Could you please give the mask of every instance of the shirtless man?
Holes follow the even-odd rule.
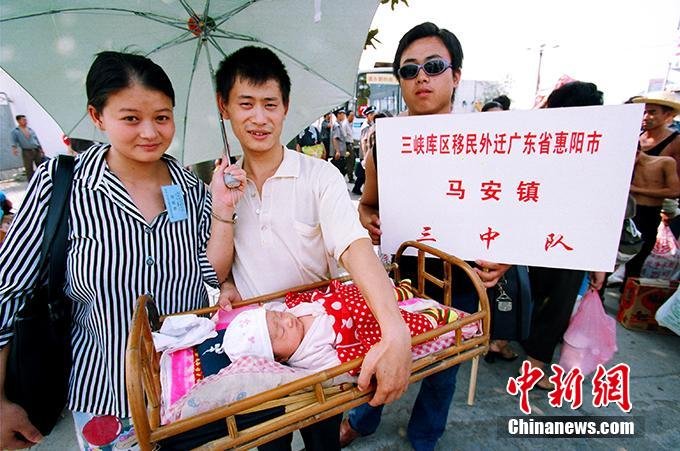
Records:
[[[643,239],[643,246],[639,253],[626,263],[625,278],[632,277],[639,277],[643,263],[652,250],[656,240],[657,231],[660,221],[661,207],[665,198],[674,198],[680,196],[680,179],[677,173],[676,161],[672,158],[667,156],[652,156],[643,151],[638,150],[636,157],[633,176],[630,191],[637,203],[635,216],[633,220],[640,231]]]
[[[673,121],[674,116],[680,112],[680,97],[670,91],[661,91],[633,99],[633,103],[645,103],[645,109],[642,124],[643,133],[640,135],[639,146],[642,151],[651,156],[669,156],[674,158],[676,162],[676,172],[680,178],[680,133],[669,128],[669,124]]]

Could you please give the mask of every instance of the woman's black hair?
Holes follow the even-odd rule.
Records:
[[[503,106],[498,102],[494,101],[490,101],[483,105],[482,109],[481,107],[481,112],[485,112],[493,108],[498,108],[502,110],[503,110]]]
[[[98,53],[88,72],[86,80],[86,89],[88,101],[88,105],[92,106],[96,111],[101,113],[110,95],[137,83],[146,88],[162,92],[170,98],[174,107],[175,103],[175,94],[170,79],[162,68],[148,58],[137,54],[109,51]]]
[[[578,81],[572,81],[554,90],[548,97],[546,107],[550,108],[588,106],[603,105],[603,93],[598,90],[597,86],[593,83]]]

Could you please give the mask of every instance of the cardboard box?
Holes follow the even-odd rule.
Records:
[[[655,314],[658,309],[676,290],[678,286],[678,281],[673,281],[658,279],[628,278],[623,293],[621,297],[617,319],[623,326],[629,329],[640,330],[648,330],[666,334],[674,334],[669,329],[659,326],[655,319]]]

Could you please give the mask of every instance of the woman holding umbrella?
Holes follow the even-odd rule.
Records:
[[[73,413],[81,449],[125,441],[128,449],[132,434],[124,378],[125,344],[135,299],[143,293],[152,293],[161,315],[207,306],[208,298],[204,282],[217,287],[225,279],[230,269],[234,205],[244,192],[245,172],[235,167],[228,167],[226,158],[212,179],[211,192],[173,158],[165,154],[173,139],[175,128],[173,116],[174,92],[169,78],[159,66],[143,56],[113,52],[101,52],[90,67],[86,82],[89,115],[95,126],[107,134],[111,144],[96,145],[76,157],[70,204],[65,293],[72,301],[72,367],[70,379],[68,407]],[[43,236],[43,224],[52,193],[56,161],[52,160],[38,169],[0,253],[0,390],[4,387],[4,364],[8,354],[14,316],[39,277],[37,264]],[[8,401],[0,392],[0,449],[26,448],[42,440],[41,434],[31,423],[21,407]],[[242,182],[235,189],[228,189],[222,180],[226,171]]]

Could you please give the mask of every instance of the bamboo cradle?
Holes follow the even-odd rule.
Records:
[[[196,450],[250,449],[308,425],[343,412],[368,401],[373,392],[360,392],[354,384],[345,383],[323,388],[322,383],[360,366],[363,359],[357,359],[207,412],[165,425],[160,425],[161,393],[159,355],[154,348],[146,305],[150,298],[144,294],[137,300],[126,351],[126,383],[132,418],[141,450],[150,451],[161,441],[218,421],[224,421],[228,432],[225,436],[199,446]],[[489,303],[485,288],[473,269],[464,261],[429,246],[413,241],[402,243],[395,257],[393,268],[395,282],[400,280],[399,260],[407,249],[414,248],[417,253],[417,276],[413,286],[418,296],[427,297],[426,283],[443,290],[442,304],[452,306],[453,268],[458,267],[471,280],[479,298],[478,311],[447,325],[412,338],[412,344],[416,345],[451,331],[455,331],[455,343],[449,347],[414,361],[409,382],[415,382],[427,376],[468,360],[472,360],[468,405],[473,403],[479,356],[488,351],[490,324]],[[280,406],[286,411],[281,415],[253,426],[239,429],[235,416]],[[245,300],[234,307],[266,302],[283,297],[287,292],[311,290],[326,287],[331,281],[327,280]],[[481,320],[483,334],[463,341],[461,326]],[[441,261],[442,276],[438,277],[425,270],[425,256],[434,257]],[[206,314],[215,313],[217,306],[182,313]]]

